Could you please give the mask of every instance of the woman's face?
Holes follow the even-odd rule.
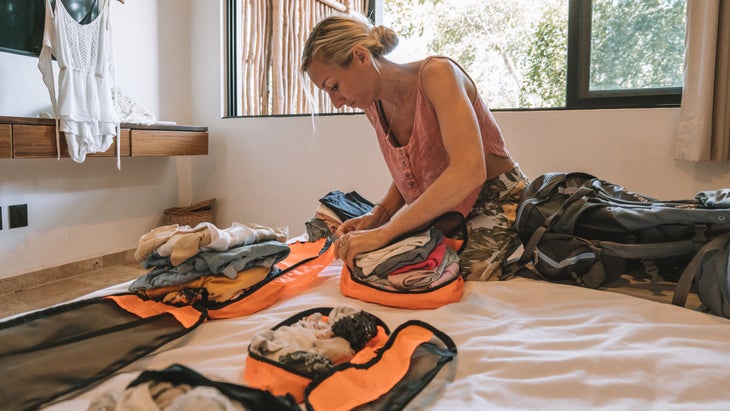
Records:
[[[327,92],[335,107],[339,108],[345,105],[355,108],[364,109],[372,104],[377,94],[375,72],[369,53],[364,49],[360,50],[356,49],[353,53],[353,58],[350,64],[345,67],[324,62],[322,58],[314,58],[311,62],[307,72],[312,82],[321,89]]]

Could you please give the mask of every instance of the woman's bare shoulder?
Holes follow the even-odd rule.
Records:
[[[422,88],[427,95],[448,90],[456,91],[461,90],[470,96],[473,94],[473,86],[469,77],[458,64],[451,59],[446,57],[433,57],[425,60],[421,69],[420,79]]]

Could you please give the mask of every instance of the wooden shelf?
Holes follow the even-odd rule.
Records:
[[[208,155],[208,134],[207,127],[180,125],[144,125],[121,123],[121,138],[120,155],[124,157],[149,157],[195,155]],[[38,119],[22,117],[6,117],[0,116],[0,158],[28,159],[33,158],[55,158],[57,154],[56,148],[55,121],[51,119]],[[89,157],[115,157],[117,140],[115,137],[112,145],[108,150],[102,153],[89,154]],[[69,158],[64,134],[61,132],[60,139],[61,157]]]
[[[9,124],[0,124],[0,158],[12,158],[12,126]]]
[[[163,156],[176,155],[207,154],[208,148],[208,132],[180,131],[158,130],[131,130],[131,144],[133,157],[142,156]]]

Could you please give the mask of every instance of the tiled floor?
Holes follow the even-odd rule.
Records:
[[[143,268],[137,263],[130,263],[110,266],[82,273],[74,276],[21,290],[8,292],[0,289],[0,319],[26,311],[47,307],[73,299],[103,288],[128,281],[136,278],[148,271]]]

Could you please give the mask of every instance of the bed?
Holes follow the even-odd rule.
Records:
[[[109,391],[120,391],[144,370],[161,369],[173,364],[182,364],[204,375],[241,384],[248,344],[255,332],[267,329],[295,314],[314,307],[332,307],[345,304],[363,309],[379,317],[392,329],[411,319],[421,320],[446,333],[458,345],[456,376],[426,409],[433,410],[529,410],[535,409],[588,410],[729,410],[730,403],[730,320],[689,309],[630,295],[520,278],[502,282],[467,282],[463,299],[437,309],[416,311],[382,306],[344,297],[338,288],[342,261],[334,260],[303,293],[282,300],[255,314],[246,317],[209,321],[185,336],[134,363],[97,385],[49,406],[48,411],[84,410],[92,399]],[[129,284],[125,283],[98,291],[83,298],[125,291]]]

